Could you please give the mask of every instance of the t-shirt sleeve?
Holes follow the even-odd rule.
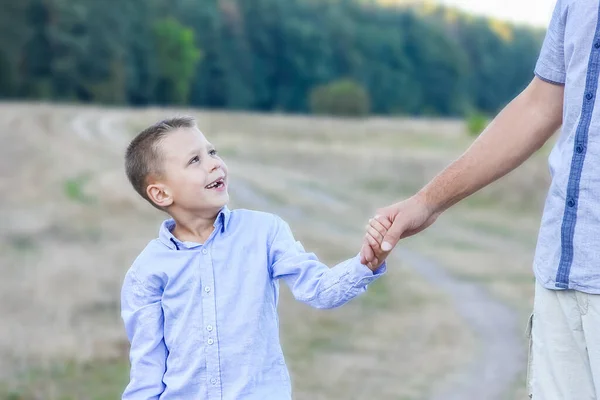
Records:
[[[545,36],[539,56],[536,63],[534,72],[540,79],[557,84],[564,84],[566,79],[566,73],[564,51],[564,43],[565,29],[567,14],[563,8],[564,0],[557,0],[555,6],[548,29]]]

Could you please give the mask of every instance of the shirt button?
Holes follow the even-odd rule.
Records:
[[[589,100],[591,100],[593,96],[593,94],[589,92],[586,94],[586,98]]]
[[[595,42],[594,46],[596,49],[600,48],[600,40],[599,40]]]
[[[204,289],[206,293],[209,293],[211,289],[209,288],[211,287],[206,286]]]
[[[217,383],[217,379],[216,378],[213,378],[209,381],[214,385],[218,384]]]
[[[214,343],[213,339],[211,338],[210,337],[207,341],[208,344],[211,345]]]
[[[582,153],[584,149],[582,145],[577,145],[576,148],[576,152],[578,153]]]
[[[202,253],[206,255],[208,251],[205,249],[204,250],[203,248]]]
[[[209,331],[212,331],[213,329],[212,325],[208,325],[206,329]]]
[[[575,203],[575,200],[571,198],[572,199],[569,199],[567,203],[569,207],[574,207]]]

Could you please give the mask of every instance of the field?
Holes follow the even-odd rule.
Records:
[[[358,253],[365,223],[377,208],[409,196],[469,146],[471,141],[461,121],[394,119],[339,119],[162,109],[120,109],[42,104],[0,103],[0,188],[4,196],[0,204],[0,316],[0,400],[67,399],[118,399],[128,379],[128,346],[119,314],[119,294],[122,277],[136,255],[156,234],[165,215],[145,204],[128,185],[123,170],[123,153],[128,140],[145,126],[161,118],[177,114],[192,114],[230,167],[232,208],[251,208],[277,213],[287,220],[298,239],[330,266]],[[451,209],[423,234],[404,240],[389,259],[389,273],[370,287],[365,295],[337,310],[316,310],[295,301],[283,284],[280,308],[282,340],[297,399],[504,400],[525,398],[524,386],[526,359],[525,325],[532,306],[533,282],[531,267],[540,215],[549,180],[545,148],[516,171]]]

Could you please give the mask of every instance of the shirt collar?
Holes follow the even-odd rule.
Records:
[[[215,221],[214,226],[216,228],[218,228],[220,223],[221,232],[223,233],[228,227],[231,214],[231,212],[227,206],[224,206],[220,211]]]
[[[168,247],[174,250],[178,250],[182,247],[187,248],[192,248],[197,246],[200,244],[188,242],[183,242],[178,239],[172,234],[172,230],[175,226],[175,220],[171,218],[164,221],[161,225],[159,232],[159,240]],[[220,230],[221,233],[225,232],[229,224],[231,212],[226,205],[219,212],[214,223],[215,230]]]

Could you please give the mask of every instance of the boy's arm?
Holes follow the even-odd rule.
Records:
[[[149,288],[136,278],[133,272],[129,271],[125,278],[121,295],[121,314],[124,322],[127,335],[131,345],[130,350],[130,381],[122,396],[122,400],[132,400],[137,399],[141,400],[158,399],[164,390],[163,378],[166,368],[167,349],[164,340],[164,321],[161,300],[161,290],[154,290]]]
[[[385,263],[372,267],[376,270],[373,271],[361,263],[359,254],[331,268],[319,261],[315,254],[306,252],[300,242],[296,241],[288,224],[276,216],[272,233],[269,251],[269,257],[272,279],[283,279],[290,288],[295,298],[316,308],[334,308],[342,305],[366,290],[367,285],[385,273],[386,269]]]

